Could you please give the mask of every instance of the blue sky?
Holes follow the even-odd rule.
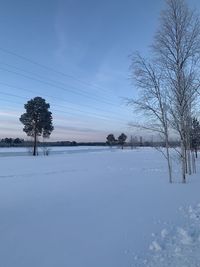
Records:
[[[24,111],[23,105],[31,98],[38,96],[44,97],[50,104],[53,115],[55,129],[50,140],[104,141],[107,135],[112,132],[117,136],[122,132],[135,135],[141,135],[138,131],[129,128],[128,123],[140,119],[124,104],[124,98],[135,96],[136,91],[129,78],[130,54],[137,50],[147,57],[149,53],[149,46],[152,42],[155,31],[158,27],[160,10],[164,7],[165,0],[112,0],[108,1],[104,0],[99,1],[93,0],[41,0],[17,0],[1,0],[0,17],[0,113],[1,126],[0,137],[26,137],[22,130],[23,126],[19,121],[19,117]],[[198,0],[189,1],[190,6],[200,8]]]

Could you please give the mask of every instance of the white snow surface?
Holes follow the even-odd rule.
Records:
[[[94,150],[89,153],[79,151],[71,154],[53,154],[35,157],[29,156],[18,156],[1,157],[0,190],[0,266],[7,267],[116,267],[154,266],[185,267],[200,267],[200,204],[200,176],[197,174],[190,177],[187,184],[178,183],[179,173],[176,165],[175,169],[176,181],[173,185],[168,183],[166,163],[162,156],[158,151],[148,148],[142,148],[133,150],[107,149]]]

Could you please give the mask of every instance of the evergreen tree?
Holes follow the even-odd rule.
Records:
[[[23,142],[22,139],[18,138],[16,138],[13,140],[13,144],[17,145],[22,143]]]
[[[19,120],[24,126],[23,131],[29,136],[33,137],[34,141],[33,153],[34,157],[36,154],[37,144],[37,140],[38,136],[43,136],[44,138],[48,138],[53,130],[54,128],[52,124],[52,114],[49,110],[50,106],[43,98],[39,97],[35,97],[27,102],[24,106],[26,111],[24,114],[22,114]]]
[[[122,150],[123,149],[125,142],[127,138],[127,137],[123,132],[118,138],[118,142],[121,146]]]
[[[106,139],[107,139],[107,143],[112,147],[112,145],[114,145],[116,141],[116,140],[113,134],[109,134]]]
[[[196,157],[197,159],[197,154],[198,148],[200,144],[200,124],[198,120],[194,117],[192,120],[192,125],[190,137],[190,141],[191,149],[195,151]]]
[[[11,146],[13,142],[13,139],[11,138],[5,138],[4,143],[5,141],[6,145]]]

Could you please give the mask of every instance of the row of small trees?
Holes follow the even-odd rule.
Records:
[[[107,143],[112,147],[114,145],[120,145],[123,150],[124,146],[124,145],[126,141],[127,137],[124,133],[121,133],[117,139],[115,137],[113,134],[109,134],[106,139],[107,139]]]
[[[5,139],[1,139],[0,142],[1,145],[10,146],[16,146],[20,145],[24,143],[24,139],[16,138],[3,138]]]
[[[160,22],[160,27],[155,36],[152,48],[152,57],[149,59],[144,58],[138,53],[133,54],[131,68],[134,80],[136,85],[139,90],[137,99],[132,99],[128,101],[138,111],[143,113],[147,119],[144,124],[134,124],[132,125],[159,133],[161,138],[165,141],[166,151],[163,153],[167,161],[169,173],[169,181],[172,182],[172,158],[170,155],[169,136],[173,135],[178,136],[180,143],[180,150],[176,150],[180,158],[182,173],[182,182],[186,183],[186,175],[196,171],[193,151],[197,149],[196,137],[191,139],[199,125],[198,121],[194,118],[196,114],[200,84],[199,76],[200,58],[200,22],[199,15],[194,11],[190,10],[184,0],[166,0],[167,8],[161,13]]]

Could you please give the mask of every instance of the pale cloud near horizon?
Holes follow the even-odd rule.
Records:
[[[56,129],[58,131],[62,130],[67,131],[77,132],[92,133],[103,133],[107,132],[105,130],[101,130],[92,128],[79,127],[69,126],[57,126]]]
[[[0,116],[5,116],[14,117],[18,118],[19,116],[19,112],[13,111],[1,111],[0,109]]]

